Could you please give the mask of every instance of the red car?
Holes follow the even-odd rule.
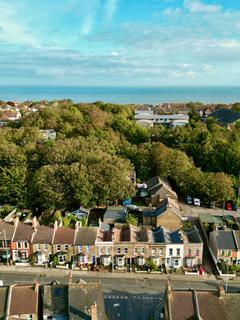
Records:
[[[225,210],[232,211],[232,206],[230,202],[226,202],[225,206]]]

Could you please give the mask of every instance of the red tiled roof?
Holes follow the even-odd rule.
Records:
[[[13,286],[12,288],[12,292],[10,306],[10,316],[15,315],[37,314],[38,310],[38,288],[36,291],[34,290],[35,286],[33,285],[21,285],[17,286]]]

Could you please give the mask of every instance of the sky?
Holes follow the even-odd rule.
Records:
[[[234,0],[50,0],[0,0],[0,85],[44,85],[131,86],[233,85],[240,85],[240,0]]]

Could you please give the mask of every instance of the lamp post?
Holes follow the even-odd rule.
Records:
[[[5,229],[4,228],[2,232],[0,232],[0,234],[3,234],[4,236],[5,249],[6,253],[7,265],[9,265],[8,254],[7,246],[6,233]]]

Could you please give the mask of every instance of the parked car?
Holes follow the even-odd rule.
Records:
[[[201,204],[200,199],[196,198],[194,198],[193,201],[194,206],[201,206]]]
[[[191,196],[187,195],[187,204],[192,204],[193,203],[192,198]]]
[[[225,210],[232,211],[232,204],[230,202],[226,202],[225,205]]]

